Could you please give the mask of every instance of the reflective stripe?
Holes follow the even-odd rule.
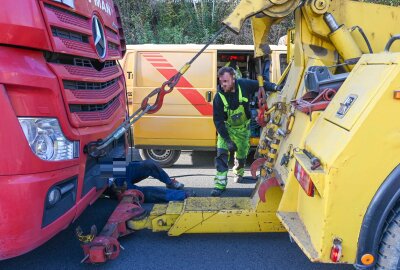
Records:
[[[243,176],[244,174],[244,168],[239,168],[241,169],[233,169],[233,173],[236,175]]]
[[[227,179],[221,180],[219,180],[215,179],[215,183],[218,184],[226,186],[227,184]]]
[[[217,93],[219,94],[222,101],[224,105],[224,109],[225,113],[229,108],[229,105],[227,101],[225,96],[220,92]],[[243,97],[240,85],[238,83],[239,97],[239,103],[241,104],[243,102],[248,102],[248,98],[244,97]]]
[[[224,189],[227,185],[227,181],[226,179],[224,180],[218,180],[214,179],[215,188],[216,187],[220,189]]]
[[[219,180],[222,180],[227,179],[227,176],[225,175],[216,175],[215,178]]]
[[[225,113],[228,109],[229,105],[224,95],[220,92],[218,92],[222,101],[224,105],[224,111]]]
[[[239,95],[239,100],[240,104],[242,102],[248,102],[248,99],[247,98],[242,96],[242,93],[240,85],[238,83]]]

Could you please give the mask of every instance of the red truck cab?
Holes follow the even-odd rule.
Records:
[[[107,187],[108,179],[101,176],[99,158],[94,158],[86,154],[85,147],[88,143],[106,137],[122,123],[126,116],[126,91],[122,71],[117,62],[125,53],[125,43],[118,11],[112,0],[3,0],[0,12],[0,205],[0,260],[24,254],[42,244],[73,222]],[[120,145],[113,144],[107,151],[108,156],[119,157],[125,155],[125,142],[124,137]]]

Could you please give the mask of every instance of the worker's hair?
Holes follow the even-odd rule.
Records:
[[[236,73],[234,69],[233,68],[228,66],[223,66],[225,67],[221,67],[218,71],[218,77],[219,77],[225,74],[225,73],[229,73],[231,76],[235,77]]]

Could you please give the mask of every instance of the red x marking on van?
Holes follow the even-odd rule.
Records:
[[[212,115],[213,110],[211,104],[207,102],[197,89],[195,89],[193,85],[183,76],[182,76],[176,87],[179,92],[203,115],[207,116]],[[152,53],[144,53],[143,55],[147,61],[149,61],[157,70],[159,72],[167,79],[171,78],[173,76],[178,72],[161,54],[156,52]]]

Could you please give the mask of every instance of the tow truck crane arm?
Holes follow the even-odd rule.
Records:
[[[229,29],[238,35],[246,19],[250,18],[251,20],[253,31],[253,37],[255,49],[255,57],[260,57],[268,54],[269,48],[265,41],[270,31],[271,26],[290,14],[301,4],[302,0],[254,0],[252,1],[241,1],[237,7],[234,10],[223,22]]]

